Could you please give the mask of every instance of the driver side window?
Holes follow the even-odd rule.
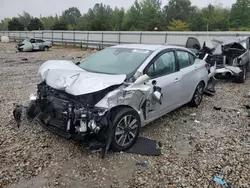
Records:
[[[36,43],[36,40],[35,39],[31,39],[30,42],[31,43]]]
[[[146,72],[149,77],[153,78],[162,76],[170,74],[174,72],[176,72],[175,56],[174,52],[166,52],[157,58],[147,70]]]

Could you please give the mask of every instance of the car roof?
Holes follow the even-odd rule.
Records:
[[[121,48],[136,49],[146,50],[155,51],[159,49],[173,49],[171,48],[180,49],[189,50],[183,47],[171,45],[162,45],[146,44],[121,44],[123,45],[118,45],[110,47],[111,48]]]

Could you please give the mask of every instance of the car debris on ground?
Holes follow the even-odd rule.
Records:
[[[223,185],[227,185],[226,181],[222,179],[224,178],[222,177],[215,176],[213,180],[216,184]]]

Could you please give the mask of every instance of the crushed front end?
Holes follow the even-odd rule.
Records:
[[[48,129],[52,132],[62,136],[67,139],[82,140],[88,141],[94,149],[102,149],[104,155],[107,150],[108,136],[109,126],[111,126],[109,115],[109,110],[95,107],[93,106],[99,101],[109,92],[113,89],[112,87],[95,93],[79,96],[75,96],[68,94],[64,91],[54,89],[46,84],[47,83],[43,82],[38,84],[37,93],[36,95],[31,95],[29,105],[26,107],[25,114],[28,120],[37,122],[44,127]],[[18,105],[14,111],[18,108],[21,108]]]
[[[206,58],[206,62],[212,66],[216,63],[217,64],[216,69],[216,74],[227,75],[239,77],[239,80],[241,76],[244,76],[245,70],[248,68],[249,64],[249,48],[247,42],[248,44],[249,39],[244,37],[245,38],[221,38],[215,39],[207,43],[205,42],[202,49],[200,49],[197,53],[197,54],[199,58],[203,58],[207,53],[208,55]]]

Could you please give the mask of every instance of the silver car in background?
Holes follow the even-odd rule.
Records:
[[[17,49],[22,52],[40,51],[48,51],[51,47],[52,49],[52,42],[41,39],[29,38],[30,39],[26,39],[22,41],[22,42],[17,45]]]
[[[120,45],[104,49],[76,64],[70,61],[60,60],[50,60],[44,63],[40,68],[38,72],[41,78],[41,83],[38,84],[37,93],[31,95],[29,105],[25,109],[26,115],[29,120],[34,120],[51,131],[60,135],[68,139],[81,139],[98,142],[105,153],[110,147],[115,151],[128,150],[137,140],[141,127],[186,104],[195,107],[199,106],[202,101],[204,88],[206,88],[208,80],[208,74],[205,61],[198,59],[192,51],[182,47],[162,45],[148,45],[130,44],[128,45]],[[14,118],[19,117],[16,112],[20,112],[21,105],[17,105],[14,111]]]

